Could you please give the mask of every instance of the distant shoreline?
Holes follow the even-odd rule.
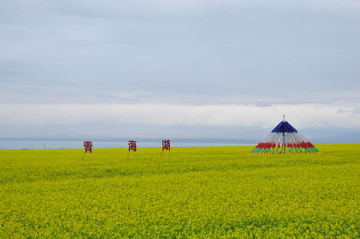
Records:
[[[216,143],[211,144],[205,143],[190,143],[188,142],[179,144],[179,142],[175,143],[173,142],[171,148],[191,148],[204,147],[202,148],[211,147],[255,147],[258,143],[241,144],[241,143],[236,144]],[[75,141],[77,142],[77,147],[52,147],[52,145],[48,143],[45,144],[45,148],[37,147],[27,148],[25,147],[21,148],[21,147],[16,148],[14,147],[3,147],[0,144],[0,150],[73,150],[71,149],[84,150],[81,143],[79,147],[79,141]],[[94,141],[94,150],[113,149],[127,149],[128,145],[122,145],[118,147],[103,147],[99,146],[99,141]],[[320,147],[320,150],[322,145],[356,145],[360,145],[359,143],[322,143],[313,145]],[[143,144],[139,144],[138,149],[144,149],[157,148],[161,149],[161,145],[160,143],[148,146],[144,146],[144,141]],[[0,140],[0,143],[2,143],[2,140]],[[53,140],[56,141],[58,140]]]
[[[128,140],[136,140],[139,148],[152,148],[161,147],[161,139],[156,138],[152,138],[106,139],[96,139],[92,140],[87,138],[82,139],[84,140],[76,139],[0,139],[0,150],[20,150],[43,149],[76,149],[83,148],[83,141],[88,140],[92,141],[95,148],[128,148]],[[173,139],[169,138],[171,141],[171,147],[200,147],[223,146],[255,146],[258,142],[255,140],[231,139],[189,139],[179,138]]]

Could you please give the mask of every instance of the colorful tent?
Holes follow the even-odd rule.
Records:
[[[319,150],[295,129],[291,124],[286,121],[284,116],[282,121],[269,133],[265,139],[256,146],[252,151],[252,153],[307,153],[319,152]]]

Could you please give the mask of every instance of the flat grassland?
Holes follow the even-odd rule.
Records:
[[[234,147],[205,147],[171,148],[171,158],[167,152],[161,157],[161,148],[141,148],[127,160],[128,149],[95,149],[92,155],[88,154],[82,159],[84,154],[82,149],[48,150],[0,150],[0,238],[216,238],[360,238],[360,217],[359,213],[360,187],[360,145],[315,145],[322,153],[309,154],[257,155],[249,153],[253,147],[244,146]]]

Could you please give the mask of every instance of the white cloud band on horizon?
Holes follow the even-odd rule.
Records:
[[[263,106],[233,104],[211,105],[189,105],[167,104],[153,104],[139,103],[137,104],[100,104],[96,105],[82,104],[0,104],[0,121],[2,125],[45,125],[91,123],[105,124],[108,122],[112,122],[155,125],[180,126],[234,126],[270,128],[282,120],[282,115],[285,114],[287,120],[297,128],[318,128],[329,127],[352,128],[360,128],[360,113],[358,108],[333,104],[290,104]]]

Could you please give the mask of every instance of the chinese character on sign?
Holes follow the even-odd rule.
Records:
[[[129,140],[128,147],[129,145],[128,150],[128,151],[132,151],[136,152],[137,148],[136,141],[132,140]]]
[[[162,150],[170,150],[170,140],[162,140]]]
[[[92,145],[93,147],[92,141],[84,141],[84,145],[83,145],[85,149],[85,153],[88,152],[92,153]]]

